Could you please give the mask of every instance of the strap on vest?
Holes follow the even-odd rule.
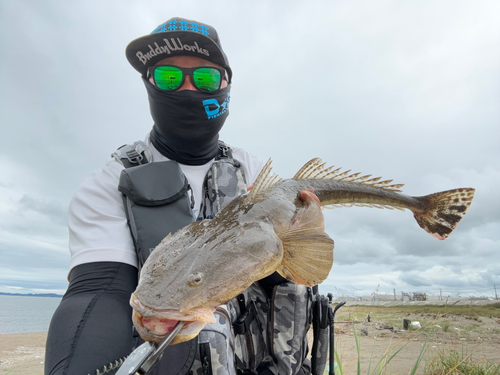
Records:
[[[233,324],[234,333],[237,334],[243,335],[249,331],[251,323],[255,317],[255,313],[253,307],[252,309],[253,303],[247,308],[245,302],[245,298],[243,294],[239,294],[237,298],[240,310],[240,315]]]

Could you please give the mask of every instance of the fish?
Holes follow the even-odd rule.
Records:
[[[338,206],[360,206],[404,210],[411,209],[419,226],[439,240],[445,240],[456,227],[470,206],[476,190],[472,188],[460,188],[418,197],[407,196],[400,191],[404,185],[362,174],[329,167],[319,158],[314,158],[303,166],[292,179],[283,179],[272,172],[271,159],[266,163],[250,190],[231,201],[210,220],[194,222],[165,237],[150,255],[142,268],[138,285],[130,299],[133,323],[143,340],[158,342],[171,331],[178,321],[186,322],[170,345],[193,339],[208,324],[215,323],[214,311],[243,292],[253,283],[276,272],[293,283],[309,286],[318,285],[327,278],[333,263],[334,242],[325,231],[323,209]]]

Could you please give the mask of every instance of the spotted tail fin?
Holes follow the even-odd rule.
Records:
[[[474,196],[475,189],[471,188],[461,188],[432,194],[418,198],[424,201],[427,208],[427,212],[414,212],[414,216],[419,225],[426,231],[438,239],[443,240],[447,238],[456,227],[465,214],[467,210],[470,206]]]

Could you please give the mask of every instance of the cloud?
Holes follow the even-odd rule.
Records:
[[[403,3],[395,1],[377,2],[289,2],[285,8],[281,2],[226,3],[224,13],[205,1],[175,5],[177,15],[203,20],[216,26],[234,71],[230,115],[220,137],[231,145],[245,147],[263,159],[273,158],[273,171],[288,179],[312,157],[321,157],[326,163],[404,183],[403,193],[417,196],[468,185],[477,189],[472,207],[449,239],[440,242],[419,228],[411,213],[363,208],[341,208],[325,211],[326,230],[335,241],[335,263],[323,289],[348,293],[372,293],[380,283],[380,290],[423,288],[435,292],[440,289],[458,293],[460,289],[488,293],[498,280],[500,244],[500,202],[497,191],[500,183],[499,120],[500,30],[497,26],[498,3],[436,2]],[[44,289],[59,289],[66,281],[68,261],[66,213],[71,196],[90,172],[101,167],[116,147],[142,139],[152,126],[145,90],[138,74],[130,67],[124,56],[125,46],[134,39],[149,32],[173,15],[165,13],[164,1],[149,1],[147,7],[128,0],[118,7],[111,3],[44,1],[2,2],[0,14],[0,47],[4,54],[0,62],[2,85],[0,89],[0,165],[0,258],[5,286],[11,278],[28,288],[30,282],[45,280]]]
[[[42,201],[36,200],[30,196],[25,193],[18,202],[18,205],[20,212],[24,212],[33,211],[48,217],[52,222],[61,225],[67,225],[67,207],[62,206],[56,201]]]
[[[406,273],[401,277],[401,281],[413,287],[426,287],[428,290],[430,286],[431,288],[433,284],[433,283],[419,276],[416,272],[411,272],[411,271],[407,273]]]

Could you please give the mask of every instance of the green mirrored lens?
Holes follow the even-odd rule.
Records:
[[[193,80],[195,84],[199,89],[207,91],[214,91],[219,89],[221,81],[221,76],[220,72],[216,69],[212,68],[198,68],[193,73]]]
[[[154,80],[158,88],[162,90],[176,90],[181,86],[183,74],[181,70],[175,67],[163,66],[159,66],[154,71]]]

